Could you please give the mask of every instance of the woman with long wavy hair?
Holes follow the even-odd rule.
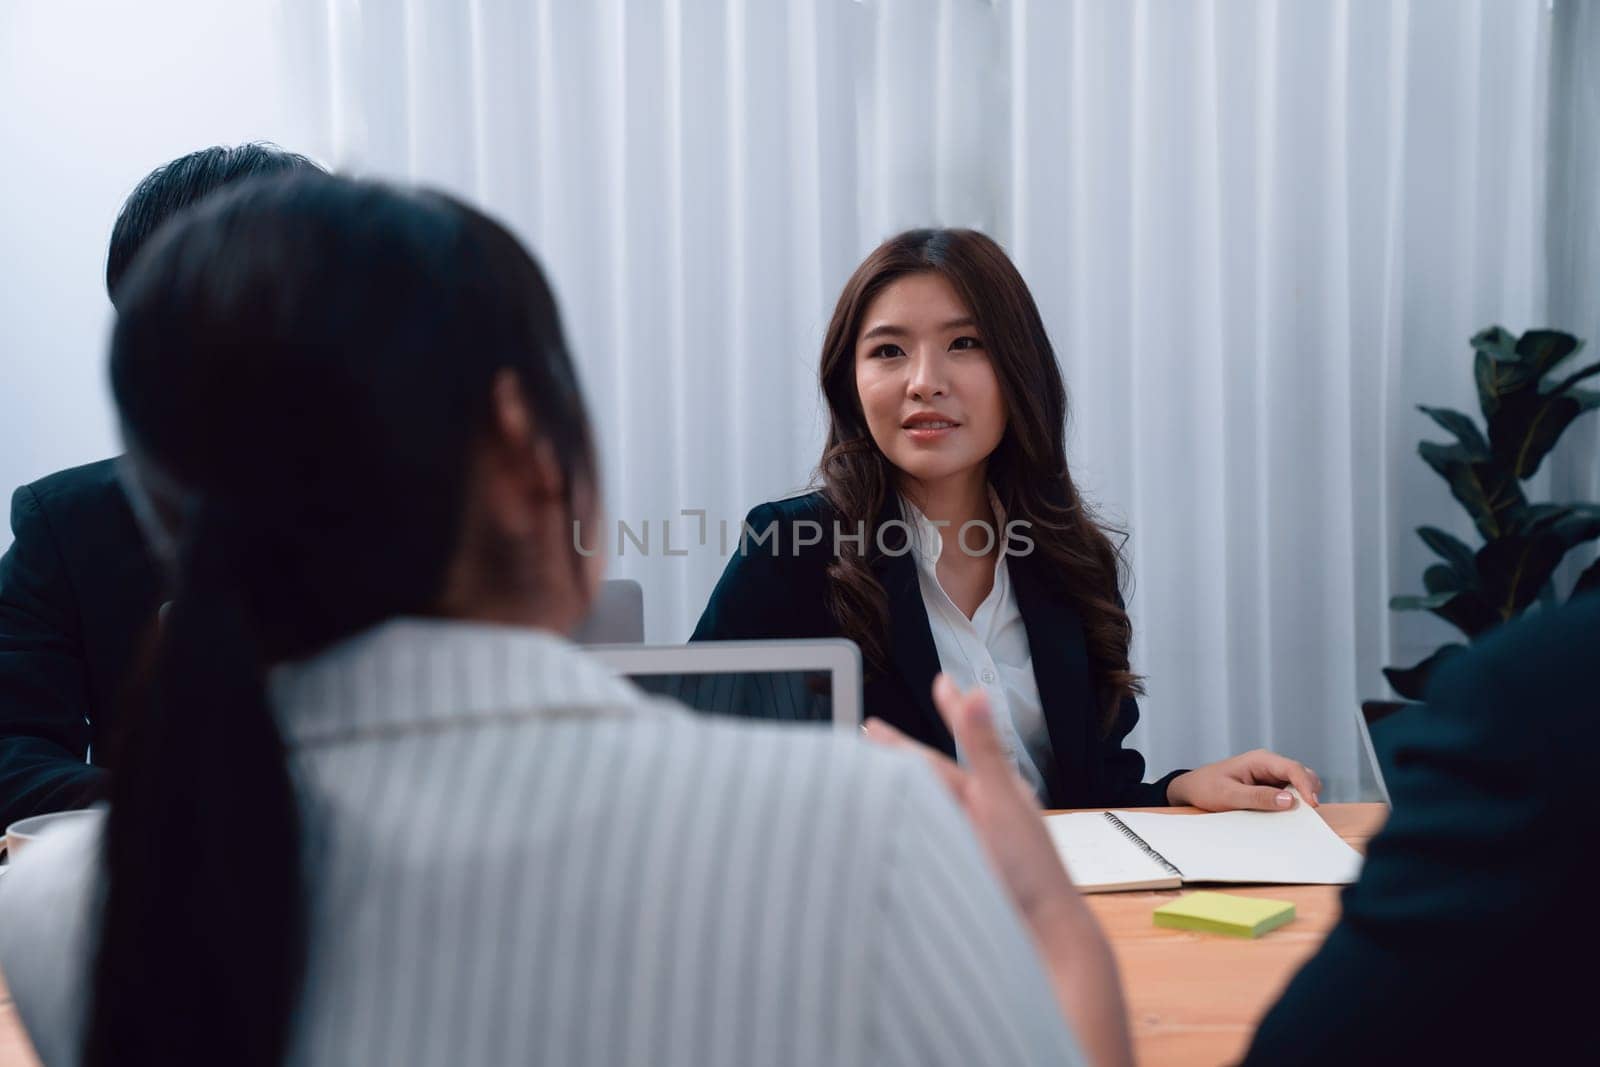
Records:
[[[904,733],[953,757],[957,747],[933,706],[931,682],[941,669],[963,687],[985,691],[1015,767],[1045,804],[1056,807],[1189,804],[1209,809],[1281,809],[1293,805],[1290,784],[1314,804],[1321,782],[1309,768],[1272,752],[1256,751],[1144,784],[1144,758],[1121,744],[1137,722],[1141,680],[1130,665],[1131,629],[1121,593],[1122,561],[1115,532],[1100,522],[1075,485],[1065,455],[1067,393],[1040,313],[1022,277],[997,243],[975,231],[930,229],[905,232],[880,245],[854,272],[839,298],[824,340],[820,375],[831,419],[816,492],[758,506],[693,635],[696,640],[840,636],[856,641],[867,664],[866,711]]]

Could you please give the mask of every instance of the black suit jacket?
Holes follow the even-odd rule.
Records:
[[[1600,1030],[1595,1029],[1592,979],[1600,938],[1592,911],[1600,836],[1596,829],[1594,767],[1600,763],[1600,595],[1590,594],[1575,602],[1506,627],[1438,672],[1423,704],[1390,718],[1392,762],[1386,777],[1393,809],[1386,826],[1371,843],[1361,879],[1343,892],[1341,919],[1318,953],[1298,973],[1259,1027],[1247,1063],[1600,1063]]]
[[[1008,556],[1011,579],[1028,637],[1033,666],[1054,757],[1054,767],[1047,783],[1050,807],[1165,806],[1166,786],[1176,771],[1156,783],[1143,784],[1144,760],[1138,752],[1121,745],[1139,718],[1136,702],[1125,700],[1110,731],[1103,731],[1081,618],[1066,598],[1055,595],[1037,572],[1042,556]],[[744,521],[758,536],[775,522],[775,539],[757,544],[747,535],[729,562],[690,640],[841,637],[842,633],[827,604],[827,567],[833,558],[833,513],[820,492],[757,506]],[[954,742],[932,702],[931,683],[940,666],[918,583],[915,559],[908,553],[878,556],[872,564],[889,597],[892,670],[869,674],[865,684],[865,710],[913,737],[954,757]],[[810,527],[794,528],[797,522],[816,522],[823,531],[820,544],[800,546],[815,535]],[[878,521],[898,516],[891,508]]]
[[[97,799],[102,789],[107,745],[131,666],[158,613],[162,586],[159,569],[149,556],[115,472],[113,459],[56,473],[15,491],[10,515],[15,541],[0,559],[0,826],[33,814],[82,806]]]

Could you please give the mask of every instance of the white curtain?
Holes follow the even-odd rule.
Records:
[[[1360,698],[1384,695],[1380,666],[1417,661],[1449,633],[1433,619],[1391,617],[1388,596],[1418,590],[1427,553],[1409,531],[1423,522],[1471,532],[1414,447],[1430,428],[1416,402],[1474,409],[1467,338],[1492,321],[1517,331],[1546,323],[1546,194],[1551,15],[1547,0],[1138,0],[795,0],[782,4],[719,0],[284,1],[286,73],[318,153],[344,169],[440,184],[488,208],[525,236],[555,278],[602,441],[611,515],[652,529],[648,558],[630,544],[610,573],[643,581],[650,640],[684,639],[723,565],[715,524],[807,484],[826,425],[815,378],[820,336],[847,273],[881,238],[910,225],[974,226],[1009,248],[1043,309],[1073,397],[1072,465],[1107,515],[1130,529],[1136,667],[1149,675],[1145,721],[1135,738],[1158,771],[1269,745],[1317,766],[1337,797],[1352,798],[1362,777],[1353,714]],[[708,512],[709,545],[680,517],[665,556],[659,526],[686,508]]]
[[[43,3],[0,3],[0,166],[4,175],[0,207],[0,509],[5,509],[14,488],[63,468],[103,459],[120,448],[107,382],[105,353],[111,315],[104,279],[109,235],[122,200],[154,166],[205,145],[271,138],[289,144],[299,141],[280,89],[282,62],[273,52],[279,17],[278,0],[142,0],[137,4],[109,4],[102,0],[49,0]],[[11,544],[10,521],[0,518],[0,552]]]
[[[1546,230],[1550,322],[1591,342],[1585,362],[1600,358],[1600,3],[1564,0],[1553,12],[1551,68],[1551,119],[1548,160],[1550,170]],[[1573,424],[1550,462],[1549,496],[1559,500],[1600,501],[1600,419],[1587,418]],[[1592,548],[1573,553],[1557,572],[1557,587],[1565,591],[1596,555]]]

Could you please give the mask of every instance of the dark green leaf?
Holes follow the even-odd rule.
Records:
[[[1475,553],[1469,546],[1449,533],[1434,527],[1422,527],[1416,531],[1425,544],[1461,575],[1464,588],[1476,584]]]
[[[1495,613],[1503,622],[1513,618],[1536,599],[1539,587],[1548,578],[1559,558],[1551,559],[1551,540],[1548,536],[1513,534],[1490,542],[1480,551],[1478,560],[1481,576],[1481,592],[1494,606]]]
[[[1456,592],[1468,587],[1461,576],[1452,566],[1443,563],[1430,565],[1425,571],[1423,579],[1425,589],[1431,594]]]
[[[1490,450],[1488,443],[1474,422],[1467,416],[1451,409],[1430,407],[1425,405],[1418,405],[1419,409],[1457,438],[1458,442],[1464,446],[1474,459],[1487,459]]]
[[[1541,392],[1556,393],[1565,391],[1578,383],[1600,372],[1600,362],[1584,367],[1558,382],[1549,384],[1541,383]]]
[[[1521,533],[1528,534],[1540,532],[1548,528],[1558,521],[1574,514],[1574,508],[1570,505],[1542,503],[1530,505],[1521,511],[1508,533]]]
[[[1399,595],[1391,597],[1389,604],[1390,610],[1401,611],[1430,610],[1447,602],[1455,594],[1451,593],[1442,593],[1423,596],[1409,595]]]
[[[1504,398],[1535,386],[1538,380],[1521,363],[1500,361],[1480,350],[1475,357],[1474,372],[1481,410],[1486,419],[1490,419],[1499,410]]]
[[[1517,357],[1516,350],[1517,338],[1499,325],[1493,325],[1474,335],[1470,342],[1474,350],[1485,353],[1491,357],[1506,362],[1515,361]]]
[[[1455,593],[1443,604],[1430,609],[1432,613],[1448,622],[1470,638],[1475,638],[1499,625],[1502,620],[1496,613],[1493,604],[1476,591],[1468,590]]]
[[[1421,442],[1418,450],[1423,459],[1447,481],[1455,498],[1464,506],[1486,540],[1490,540],[1511,529],[1516,517],[1527,505],[1521,486],[1508,464],[1497,457],[1477,463],[1461,445],[1442,445],[1435,442]]]
[[[1553,537],[1564,553],[1577,546],[1600,537],[1600,505],[1586,504],[1568,506],[1568,513],[1553,522],[1549,528]]]
[[[1600,407],[1600,392],[1589,390],[1571,389],[1568,394],[1579,402],[1580,414]],[[1600,364],[1596,364],[1597,368],[1600,368]]]
[[[1465,646],[1453,643],[1444,645],[1427,658],[1410,668],[1384,668],[1383,674],[1398,694],[1409,699],[1418,700],[1423,699],[1429,679],[1440,666],[1454,656],[1467,650]]]
[[[1450,623],[1469,637],[1475,637],[1499,624],[1500,620],[1491,603],[1475,591],[1466,591],[1432,593],[1425,596],[1397,596],[1390,599],[1391,610],[1427,610]]]
[[[1519,614],[1535,601],[1568,551],[1581,544],[1600,537],[1600,510],[1590,505],[1560,507],[1532,525],[1527,533],[1515,533],[1485,545],[1476,558],[1482,596],[1489,602],[1500,619],[1509,620]]]
[[[1600,518],[1600,503],[1584,502],[1575,502],[1566,504],[1554,505],[1562,511],[1561,519],[1569,518],[1585,520]]]
[[[1600,560],[1598,560],[1582,572],[1576,582],[1572,593],[1572,597],[1600,589]]]
[[[1489,440],[1494,455],[1509,466],[1519,479],[1531,477],[1571,423],[1582,411],[1578,400],[1569,393],[1540,393],[1533,390],[1502,395],[1499,409],[1489,421]]]
[[[1546,373],[1581,349],[1584,343],[1572,335],[1560,331],[1536,329],[1525,332],[1516,342],[1515,349],[1518,360],[1537,378],[1542,378]]]

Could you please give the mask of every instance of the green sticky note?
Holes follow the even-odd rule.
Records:
[[[1252,939],[1287,923],[1295,917],[1295,905],[1291,902],[1241,896],[1217,892],[1201,891],[1188,894],[1153,911],[1155,926],[1215,933]]]

